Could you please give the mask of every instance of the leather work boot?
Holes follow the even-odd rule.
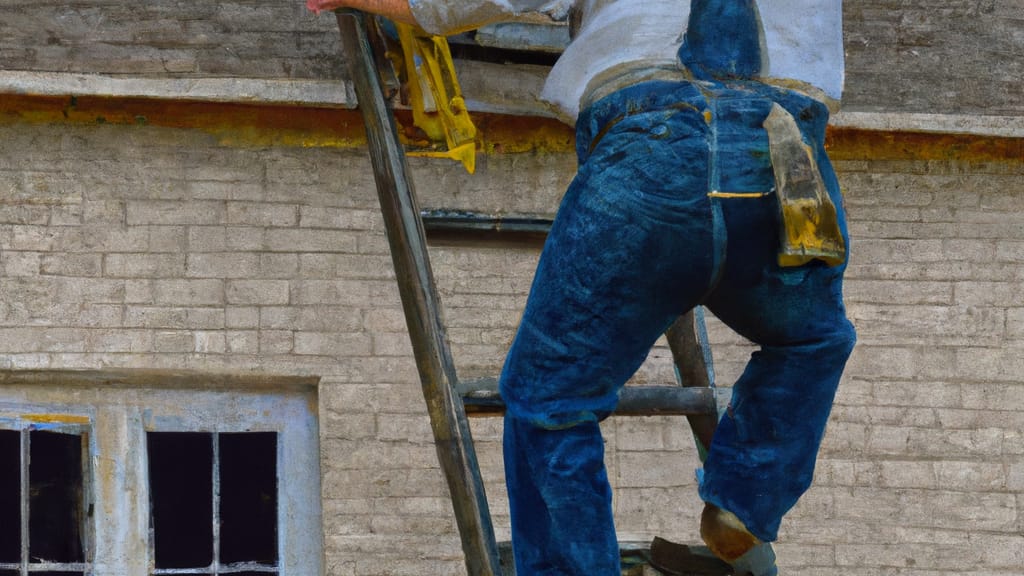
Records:
[[[717,556],[728,562],[732,566],[735,576],[778,576],[778,570],[775,564],[775,555],[771,545],[762,542],[748,531],[740,519],[730,512],[706,503],[702,514],[700,532],[708,548]]]
[[[761,542],[749,532],[741,521],[732,513],[706,502],[701,518],[700,533],[708,548],[717,556],[730,563],[738,559]]]

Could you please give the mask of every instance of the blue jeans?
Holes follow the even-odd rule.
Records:
[[[704,466],[699,490],[701,498],[736,514],[760,540],[774,541],[781,518],[810,484],[817,452],[840,377],[856,337],[841,300],[843,266],[829,267],[818,261],[792,269],[778,267],[778,208],[773,194],[724,197],[708,192],[767,193],[775,187],[763,122],[776,101],[796,119],[815,155],[847,236],[838,184],[822,145],[828,112],[823,104],[800,94],[754,82],[710,83],[651,81],[621,90],[586,108],[577,124],[578,173],[565,195],[542,254],[523,317],[502,373],[501,392],[506,405],[504,448],[517,575],[618,576],[619,557],[599,423],[614,410],[620,389],[645,359],[651,346],[677,316],[702,303],[734,330],[760,346],[734,387],[731,406],[722,418]]]

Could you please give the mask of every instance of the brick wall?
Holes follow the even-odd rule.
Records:
[[[1020,18],[1024,5],[1020,0],[975,0],[951,2],[947,0],[847,0],[844,4],[844,29],[847,52],[847,76],[844,103],[850,110],[1019,115],[1024,111],[1024,86],[1017,80],[1024,72],[1024,21]]]
[[[224,147],[202,132],[151,127],[0,124],[0,368],[180,368],[216,372],[255,372],[321,376],[320,410],[327,572],[333,576],[464,573],[449,501],[436,461],[364,152],[321,149]],[[861,338],[843,383],[821,457],[816,484],[784,524],[779,551],[787,576],[855,576],[1020,575],[1024,558],[1024,304],[1019,286],[1024,277],[1024,167],[1013,163],[840,161],[855,240],[846,298]],[[694,542],[699,505],[692,476],[698,460],[683,418],[614,419],[605,426],[620,530],[624,538],[669,537]],[[522,306],[537,254],[531,250],[484,248],[431,248],[456,362],[462,376],[496,374]],[[573,159],[566,154],[486,155],[472,178],[443,163],[415,162],[419,192],[424,206],[549,213],[572,171]],[[499,532],[506,535],[498,420],[479,420],[473,424]],[[719,384],[736,378],[752,348],[712,321]],[[658,346],[636,380],[666,382],[671,379],[669,353]]]
[[[1024,464],[1024,363],[1021,351],[1021,283],[1024,215],[1017,199],[1024,184],[1023,165],[879,161],[838,163],[852,216],[851,234],[856,237],[846,291],[851,316],[859,331],[859,342],[837,403],[823,453],[823,460],[806,518],[796,517],[786,531],[824,544],[819,560],[836,562],[844,574],[1019,574],[1024,568],[1024,484],[1021,477]]]
[[[300,0],[229,0],[222,2],[199,3],[170,0],[139,2],[82,1],[73,2],[5,0],[3,21],[0,25],[0,69],[41,71],[188,77],[229,76],[252,78],[317,78],[340,75],[342,64],[337,58],[339,43],[336,24],[330,17],[314,18]]]

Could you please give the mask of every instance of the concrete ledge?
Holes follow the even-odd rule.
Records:
[[[1016,116],[958,115],[915,113],[862,112],[844,110],[834,116],[831,124],[837,127],[889,132],[919,132],[980,135],[1010,138],[1024,138],[1024,117]]]
[[[181,370],[129,369],[84,370],[43,370],[0,370],[0,386],[35,385],[43,384],[65,386],[151,388],[155,389],[176,388],[275,390],[291,389],[315,391],[320,381],[320,376],[300,376],[248,373],[230,373]]]
[[[0,71],[0,93],[52,96],[98,96],[116,98],[144,98],[241,103],[282,104],[355,108],[356,100],[350,83],[337,80],[291,80],[232,78],[147,78],[67,73],[11,71]]]
[[[55,96],[91,96],[115,98],[143,98],[225,103],[242,103],[355,109],[357,103],[350,82],[335,80],[299,80],[232,78],[146,78],[50,72],[0,71],[0,94]],[[460,64],[459,70],[466,93],[469,106],[473,111],[522,116],[551,117],[550,111],[541,106],[537,99],[543,76],[536,68],[472,62]],[[1024,117],[1014,116],[961,115],[891,112],[866,112],[844,110],[833,117],[832,123],[835,127],[874,131],[958,134],[1007,138],[1024,138]],[[505,71],[496,75],[499,67]]]

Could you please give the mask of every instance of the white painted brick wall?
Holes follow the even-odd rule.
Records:
[[[342,576],[463,574],[461,553],[444,482],[438,468],[367,162],[359,150],[223,148],[200,132],[141,127],[4,125],[0,127],[0,369],[132,367],[322,375],[320,406],[327,573]],[[839,163],[855,238],[846,295],[861,338],[844,380],[821,455],[816,484],[784,523],[779,551],[786,576],[941,576],[1020,576],[1024,571],[1024,255],[1024,166],[881,161]],[[614,419],[605,425],[622,537],[696,539],[695,451],[684,418]],[[527,292],[537,254],[533,249],[431,248],[454,356],[463,377],[497,374]],[[423,205],[498,212],[551,212],[574,167],[569,154],[484,156],[474,177],[444,164],[413,161]],[[479,419],[472,424],[500,535],[507,534],[500,448],[500,421]],[[738,376],[752,348],[712,319],[718,380],[723,386]],[[672,377],[669,353],[660,345],[635,380],[667,383]]]

